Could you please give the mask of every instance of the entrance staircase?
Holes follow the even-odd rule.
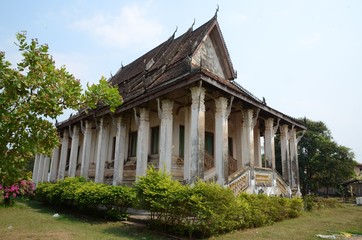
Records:
[[[253,193],[257,194],[260,193],[264,193],[268,195],[271,195],[287,197],[291,197],[291,191],[289,186],[283,179],[278,172],[271,169],[265,168],[257,168],[259,167],[252,168],[248,167],[240,170],[229,176],[227,185],[234,193],[236,195],[242,192]]]
[[[292,197],[292,192],[290,187],[284,180],[277,171],[267,168],[254,167],[254,168],[249,167],[245,167],[241,169],[237,170],[237,161],[229,155],[228,174],[229,174],[226,186],[230,188],[234,193],[236,195],[242,192],[260,194],[258,193],[263,193],[269,195],[288,197]],[[204,180],[209,182],[213,181],[216,182],[217,178],[216,171],[214,163],[214,159],[212,155],[205,153],[204,171]]]

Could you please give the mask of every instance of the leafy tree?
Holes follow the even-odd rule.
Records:
[[[303,119],[308,129],[298,145],[299,163],[299,168],[302,193],[304,195],[310,192],[316,193],[319,188],[324,187],[327,189],[327,195],[329,188],[336,188],[345,180],[349,179],[353,174],[353,169],[355,165],[354,156],[353,152],[347,147],[339,145],[333,140],[331,132],[323,122],[319,121],[314,121],[307,119]]]
[[[88,86],[87,90],[83,92],[79,81],[63,67],[57,68],[52,58],[48,53],[48,46],[39,44],[37,38],[28,42],[24,33],[16,34],[18,48],[22,55],[22,60],[14,67],[5,58],[5,53],[0,51],[0,156],[0,183],[4,186],[10,185],[24,174],[23,170],[27,162],[36,153],[50,154],[51,150],[58,144],[58,135],[55,126],[50,122],[62,114],[64,109],[87,110],[100,104],[109,106],[112,112],[123,102],[117,88],[111,87],[103,76],[97,85]]]

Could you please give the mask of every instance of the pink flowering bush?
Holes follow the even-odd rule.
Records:
[[[13,201],[16,197],[21,196],[32,196],[35,188],[33,181],[23,179],[17,182],[16,182],[10,186],[4,186],[0,184],[0,203],[3,205],[8,206],[13,204]]]

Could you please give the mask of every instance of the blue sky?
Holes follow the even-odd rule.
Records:
[[[20,59],[14,42],[16,33],[25,30],[29,38],[38,38],[41,43],[47,43],[57,65],[66,65],[67,69],[81,80],[83,84],[97,82],[103,74],[106,78],[116,73],[122,64],[126,65],[171,36],[178,26],[177,36],[185,32],[192,24],[195,18],[195,28],[210,19],[219,4],[218,20],[234,66],[238,74],[237,82],[260,98],[265,97],[268,105],[294,117],[304,117],[325,122],[331,131],[336,142],[351,148],[356,155],[356,160],[362,162],[362,1],[356,0],[282,0],[249,1],[245,0],[229,1],[157,1],[147,0],[129,1],[125,0],[91,1],[80,0],[28,1],[11,0],[13,1],[1,1],[0,28],[0,51],[5,51],[8,60],[14,63]]]

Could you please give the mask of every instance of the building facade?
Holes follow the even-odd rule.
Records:
[[[236,76],[216,16],[195,30],[191,27],[187,32],[177,38],[173,35],[169,39],[128,65],[122,67],[109,81],[114,86],[118,86],[124,102],[113,114],[105,105],[86,112],[82,111],[57,125],[60,138],[60,146],[54,149],[52,156],[36,155],[33,174],[33,182],[55,181],[67,177],[82,176],[92,180],[116,185],[133,183],[138,177],[146,175],[147,167],[151,165],[170,174],[175,178],[186,183],[192,183],[198,179],[213,180],[221,185],[231,187],[235,193],[242,191],[253,193],[264,192],[268,194],[291,196],[300,194],[299,181],[297,146],[305,127],[302,123],[270,107],[235,82]],[[276,169],[275,148],[275,138],[280,135],[281,162],[282,168],[278,173]]]

